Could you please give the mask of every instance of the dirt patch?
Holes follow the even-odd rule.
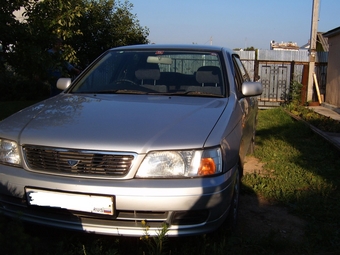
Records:
[[[266,237],[275,236],[275,238],[293,242],[302,242],[303,240],[306,222],[298,217],[293,215],[288,212],[287,208],[273,204],[262,197],[258,196],[255,194],[241,194],[239,208],[239,231],[247,236],[261,237],[266,236]],[[250,156],[246,158],[246,162],[244,168],[244,174],[256,173],[261,175],[265,173],[262,163],[255,157]]]
[[[263,168],[264,164],[258,160],[258,159],[253,156],[247,156],[245,160],[244,169],[243,168],[244,174],[251,174],[253,173],[262,174],[264,173],[264,169]]]

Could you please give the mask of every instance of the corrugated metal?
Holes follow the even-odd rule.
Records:
[[[254,75],[255,58],[256,56],[255,51],[235,51],[235,53],[239,55],[241,60],[247,71],[251,79],[254,80]]]
[[[242,62],[249,75],[252,81],[253,79],[254,81],[254,62],[256,61],[252,60],[247,60],[241,59]]]
[[[328,63],[328,52],[317,52],[316,57],[316,62],[323,63]]]
[[[259,50],[258,53],[258,60],[261,61],[289,62],[295,61],[296,62],[309,62],[309,51],[304,50],[300,51],[296,51],[272,50]],[[328,62],[328,52],[317,52],[315,61],[324,63]]]
[[[255,51],[235,51],[235,53],[237,53],[240,57],[240,59],[245,60],[255,60]]]
[[[293,61],[300,62],[308,62],[309,60],[309,52],[307,51],[294,51],[274,50],[258,50],[258,60],[263,61],[276,61],[289,62]]]

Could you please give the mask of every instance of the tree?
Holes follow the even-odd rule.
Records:
[[[256,49],[252,46],[250,47],[248,47],[243,50],[245,51],[255,51]]]
[[[148,43],[147,37],[149,33],[148,29],[140,26],[139,21],[136,16],[131,13],[133,5],[126,1],[123,3],[110,0],[101,0],[97,1],[93,0],[87,2],[86,7],[80,19],[80,24],[78,28],[81,32],[66,41],[75,48],[77,52],[77,57],[82,65],[86,65],[93,61],[97,57],[105,51],[111,48],[124,45],[139,44],[143,44]]]
[[[23,6],[26,2],[26,0],[0,0],[0,42],[2,45],[2,50],[5,52],[9,50],[11,45],[15,44],[16,41],[18,37],[18,32],[20,25],[20,24],[16,19],[13,13],[15,11],[19,10],[21,6]]]
[[[235,48],[232,50],[237,51],[256,51],[256,49],[252,46],[250,47],[248,47],[244,49],[240,48]]]
[[[25,31],[22,25],[15,17],[13,12],[18,10],[27,2],[24,0],[0,0],[0,99],[12,98],[13,90],[11,86],[14,82],[14,77],[12,68],[8,64],[9,57],[12,50],[14,46],[20,38],[20,35]]]
[[[56,38],[60,38],[64,40],[70,38],[80,32],[76,28],[80,22],[79,18],[82,14],[83,10],[85,6],[82,0],[74,0],[70,1],[66,0],[45,0],[40,2],[34,1],[28,2],[25,6],[26,13],[25,11],[26,22],[24,23],[26,30],[25,36],[22,36],[20,41],[17,42],[15,56],[11,62],[12,65],[15,65],[20,73],[26,76],[31,76],[40,77],[40,79],[46,79],[46,67],[51,66],[51,59],[47,51],[52,45]],[[75,50],[69,44],[64,49],[64,57],[71,61],[76,61],[77,59]],[[27,66],[31,66],[28,70]]]
[[[16,43],[20,37],[20,34],[22,34],[23,28],[19,21],[18,21],[13,13],[14,11],[18,11],[26,2],[26,0],[0,0],[0,48],[1,46],[0,53],[0,65],[1,75],[0,79],[5,80],[4,74],[6,69],[5,66],[5,60],[7,59],[7,55],[13,48]]]
[[[140,26],[136,16],[131,14],[131,10],[133,5],[126,1],[122,3],[111,0],[49,0],[39,1],[35,0],[27,1],[22,1],[16,0],[18,6],[24,3],[26,21],[20,24],[23,32],[15,38],[14,49],[9,55],[7,60],[16,72],[30,79],[35,77],[46,78],[46,68],[50,65],[47,50],[56,37],[64,40],[64,46],[63,50],[65,59],[76,64],[81,63],[83,67],[90,63],[100,54],[107,49],[121,45],[141,43],[147,43],[148,29]],[[12,0],[0,0],[5,1],[7,5],[11,5]]]

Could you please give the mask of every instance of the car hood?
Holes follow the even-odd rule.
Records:
[[[127,151],[139,153],[145,153],[151,150],[201,148],[205,142],[228,103],[228,98],[181,97],[134,95],[103,95],[83,96],[63,94],[28,108],[12,116],[7,120],[0,123],[0,135],[5,134],[4,129],[11,132],[13,137],[17,136],[16,140],[19,140],[20,144],[27,144],[66,148],[99,150],[120,151]]]

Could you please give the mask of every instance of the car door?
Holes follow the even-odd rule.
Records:
[[[235,72],[235,77],[234,77],[237,89],[238,101],[242,110],[243,114],[242,118],[243,134],[241,144],[242,148],[240,148],[240,156],[243,158],[246,154],[250,145],[256,126],[257,101],[255,97],[244,97],[242,93],[242,84],[245,82],[250,81],[250,78],[238,55],[234,54],[233,57],[233,61]]]

